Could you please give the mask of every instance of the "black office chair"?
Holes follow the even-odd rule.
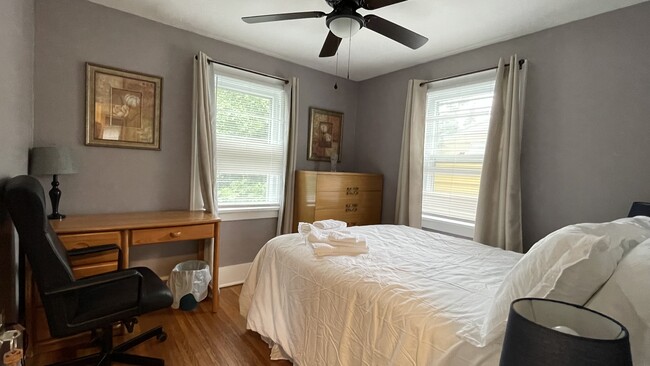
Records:
[[[5,187],[5,203],[19,235],[19,244],[30,263],[33,277],[37,285],[45,311],[51,336],[58,338],[91,331],[99,335],[102,347],[100,353],[57,364],[58,365],[110,365],[112,361],[137,365],[164,365],[164,360],[129,354],[123,352],[155,336],[161,342],[167,338],[161,326],[141,334],[120,345],[113,347],[113,325],[123,322],[131,330],[136,316],[168,307],[172,304],[172,293],[149,268],[140,267],[124,269],[75,280],[68,259],[69,255],[50,226],[47,218],[43,188],[35,178],[28,176],[18,176],[9,180]]]
[[[650,216],[650,203],[646,202],[633,202],[633,203],[628,214],[628,217],[632,217],[641,215],[646,216]]]

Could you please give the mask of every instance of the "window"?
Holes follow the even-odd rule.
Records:
[[[496,69],[488,71],[429,84],[427,92],[423,180],[423,226],[431,229],[469,237],[473,236],[473,231],[480,184],[480,179],[495,84]]]
[[[276,210],[280,207],[283,192],[288,128],[288,102],[284,84],[257,80],[246,79],[221,72],[217,70],[215,75],[216,95],[216,165],[217,199],[220,211],[249,211],[253,209],[271,209]]]

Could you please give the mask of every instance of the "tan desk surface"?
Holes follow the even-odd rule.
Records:
[[[75,215],[70,215],[62,220],[50,220],[51,225],[57,234],[89,232],[128,229],[150,228],[210,223],[215,223],[222,220],[216,216],[202,211],[156,211],[154,212],[142,212],[107,214]]]
[[[91,233],[98,233],[110,231],[118,231],[122,233],[123,262],[128,267],[129,259],[129,247],[133,245],[133,231],[140,229],[156,229],[175,228],[183,226],[214,224],[213,235],[204,235],[199,239],[214,239],[213,261],[214,265],[212,269],[213,287],[212,310],[216,312],[218,305],[218,274],[219,252],[219,226],[220,218],[211,214],[200,211],[157,211],[155,212],[142,212],[107,214],[77,215],[70,215],[62,220],[49,220],[53,230],[59,235]],[[199,256],[202,256],[206,242],[199,250]],[[162,241],[152,241],[153,245]],[[170,238],[164,241],[171,241]]]

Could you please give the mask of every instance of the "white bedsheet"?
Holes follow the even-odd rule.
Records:
[[[459,339],[455,332],[470,322],[481,322],[489,308],[495,292],[507,273],[522,255],[464,240],[403,226],[377,225],[348,228],[354,233],[366,235],[370,253],[353,257],[315,257],[312,250],[298,234],[283,235],[268,242],[257,255],[241,292],[240,313],[247,318],[247,328],[257,332],[273,347],[272,358],[290,358],[295,364],[304,366],[321,365],[439,365],[443,366],[498,365],[501,342],[477,348]]]

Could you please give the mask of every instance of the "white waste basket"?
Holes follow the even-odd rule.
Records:
[[[172,308],[176,309],[180,308],[187,311],[192,310],[198,305],[198,303],[207,297],[209,284],[212,278],[209,265],[205,261],[195,260],[191,260],[177,264],[172,271],[169,277],[168,285],[172,292],[173,296],[173,301]]]

